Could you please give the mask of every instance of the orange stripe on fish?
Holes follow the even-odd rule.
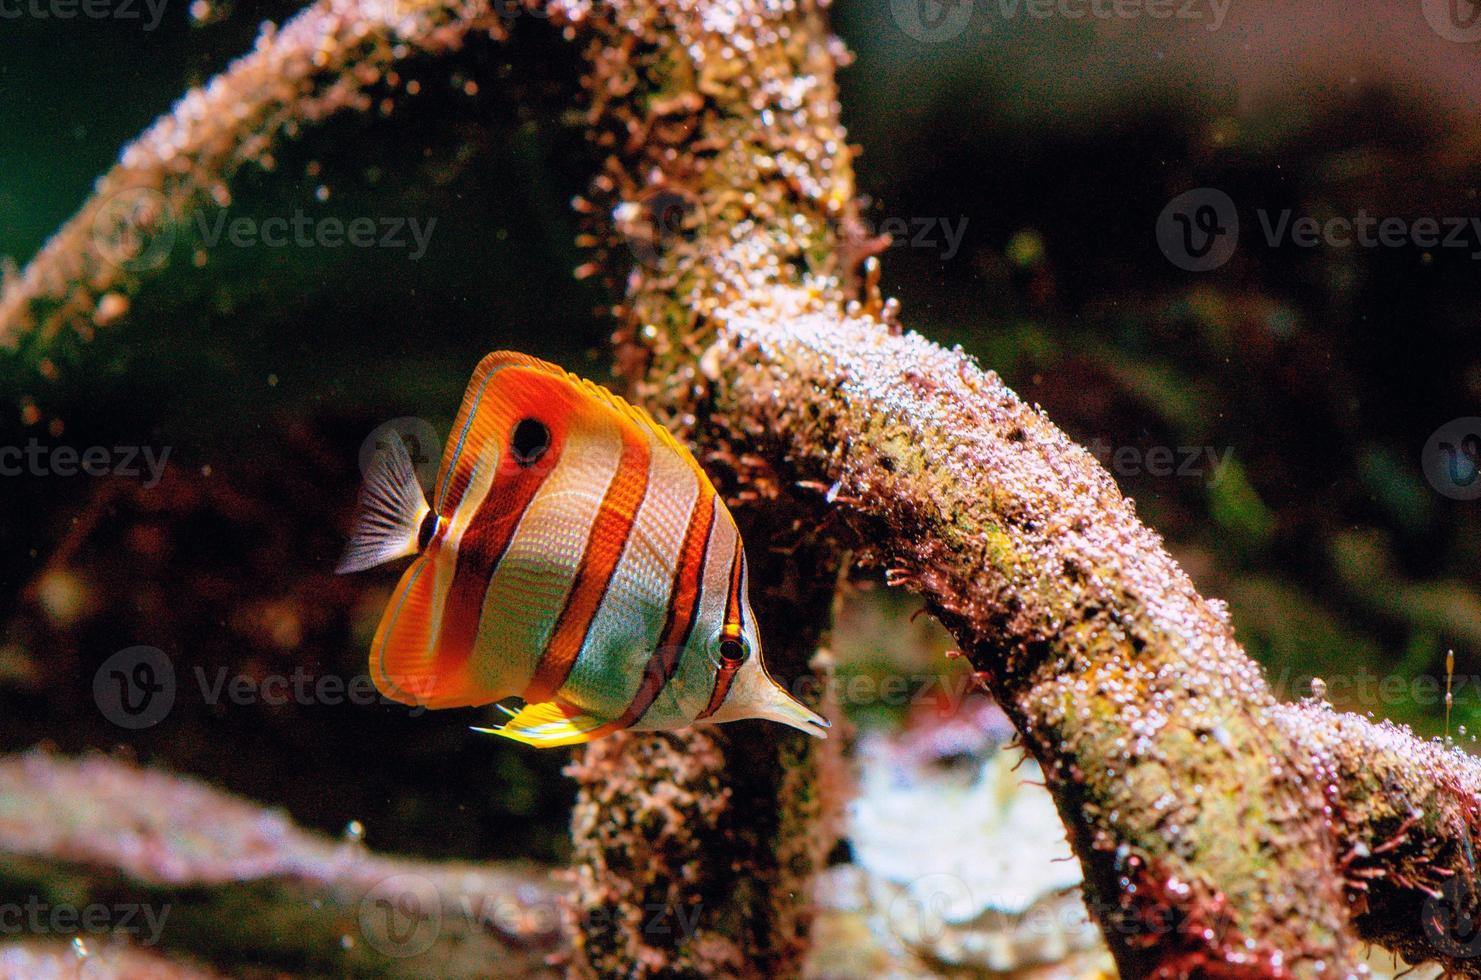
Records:
[[[427,675],[423,665],[430,657],[412,667],[403,656],[388,656],[388,651],[430,650],[433,603],[431,556],[423,553],[408,569],[392,598],[371,645],[370,672],[377,689],[388,698],[408,704],[421,704],[429,686],[419,679]]]
[[[692,509],[669,595],[667,618],[656,647],[648,661],[637,694],[619,718],[592,731],[588,736],[593,739],[627,728],[640,721],[664,688],[673,678],[693,632],[699,610],[701,581],[717,509],[717,498],[713,493],[703,494]]]
[[[629,421],[622,428],[622,454],[615,475],[603,499],[566,606],[528,687],[522,696],[528,703],[537,704],[550,700],[565,682],[585,644],[588,632],[631,534],[638,509],[648,489],[651,454],[646,434]]]
[[[442,521],[464,529],[427,549],[437,571],[406,582],[406,589],[418,591],[416,608],[426,610],[425,619],[411,619],[404,629],[390,633],[378,648],[381,673],[395,688],[388,696],[438,708],[483,704],[514,692],[489,689],[470,665],[487,583],[523,514],[548,475],[564,441],[570,411],[559,407],[580,405],[567,383],[551,378],[540,362],[521,356],[490,356],[481,364],[460,411],[456,445],[464,449],[446,454]],[[508,432],[538,411],[548,413],[552,421],[545,431],[547,449],[530,465],[521,464],[500,432]],[[482,501],[464,498],[477,469],[494,473]],[[477,509],[463,515],[464,503]]]
[[[553,466],[514,467],[510,473],[501,464],[496,480],[459,541],[455,574],[447,595],[438,643],[438,669],[451,675],[460,670],[472,652],[490,577],[505,553],[526,511],[541,489]],[[551,454],[559,453],[563,434],[552,428]]]

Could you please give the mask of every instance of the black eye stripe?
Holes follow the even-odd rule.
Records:
[[[510,449],[514,459],[521,467],[529,467],[539,460],[549,448],[551,437],[549,427],[535,418],[527,418],[520,421],[515,427],[511,437]]]

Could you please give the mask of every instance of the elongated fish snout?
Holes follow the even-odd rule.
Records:
[[[722,706],[711,716],[711,720],[721,722],[750,719],[763,719],[783,724],[821,739],[826,738],[830,723],[820,715],[810,709],[788,692],[769,675],[758,658],[754,657],[740,669],[731,692]]]
[[[778,700],[759,706],[751,717],[762,718],[784,724],[820,739],[827,739],[827,731],[831,726],[827,720],[800,703],[777,686]]]

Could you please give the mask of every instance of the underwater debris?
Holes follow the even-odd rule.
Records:
[[[1006,745],[1012,726],[997,706],[980,697],[966,704],[959,715],[943,719],[927,715],[903,734],[865,733],[858,744],[859,794],[850,804],[847,832],[861,880],[856,886],[873,933],[885,947],[903,947],[926,962],[999,973],[1058,964],[1072,957],[1098,950],[1109,968],[1109,956],[1080,896],[1081,871],[1068,845],[1051,796],[1041,787],[1037,765]]]
[[[86,904],[90,896],[132,896],[135,904],[166,909],[176,928],[161,933],[168,949],[176,936],[202,931],[214,936],[216,954],[258,964],[277,957],[318,966],[323,972],[425,977],[432,962],[437,976],[486,977],[488,962],[498,961],[501,977],[550,977],[546,959],[563,949],[558,888],[537,872],[450,862],[422,862],[374,854],[298,828],[282,812],[266,810],[195,780],[99,756],[72,759],[38,751],[0,758],[0,850],[16,858],[0,870],[0,884],[24,888],[46,869],[71,869],[73,903]],[[407,896],[436,899],[437,928],[420,950],[410,948],[411,938],[386,933],[375,911],[379,900],[405,903]],[[99,975],[114,956],[108,946],[87,942],[88,959],[98,958]],[[0,972],[10,956],[21,961],[44,952],[0,946]],[[240,914],[243,887],[254,887],[251,916]],[[154,962],[122,956],[119,968]],[[362,942],[340,943],[348,927]],[[181,977],[198,976],[182,966]]]

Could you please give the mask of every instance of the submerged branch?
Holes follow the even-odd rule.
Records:
[[[121,942],[185,954],[233,971],[271,967],[311,975],[401,977],[483,977],[496,962],[500,977],[556,976],[548,960],[566,947],[559,911],[562,890],[538,870],[417,861],[373,854],[358,840],[336,842],[298,828],[288,818],[187,778],[144,769],[103,757],[75,759],[35,752],[0,760],[0,892],[9,907],[23,911],[18,925],[49,935],[73,931],[102,950],[105,931]],[[52,911],[93,908],[119,909],[98,926],[58,925]]]
[[[1276,705],[1272,718],[1312,758],[1314,774],[1325,795],[1340,850],[1338,868],[1345,881],[1358,933],[1363,939],[1403,955],[1409,962],[1440,961],[1452,976],[1481,977],[1481,883],[1477,867],[1477,847],[1481,840],[1481,768],[1476,758],[1451,745],[1417,739],[1409,729],[1386,722],[1374,723],[1308,700],[1298,704]]]
[[[922,593],[957,638],[1038,759],[1086,872],[1087,902],[1101,923],[1123,974],[1175,976],[1204,970],[1254,976],[1352,970],[1354,951],[1336,858],[1308,754],[1266,715],[1274,703],[1257,669],[1234,641],[1222,607],[1202,599],[1092,457],[970,360],[866,316],[838,320],[821,315],[779,322],[747,314],[726,320],[714,349],[716,413],[744,419],[760,444],[770,444],[790,479],[832,484],[869,564],[885,569],[889,580]]]
[[[582,208],[590,215],[595,271],[624,295],[617,308],[619,369],[633,391],[694,441],[746,524],[769,660],[788,679],[806,671],[843,548],[925,597],[955,635],[1040,762],[1086,872],[1087,896],[1125,976],[1335,976],[1354,971],[1358,938],[1467,972],[1477,917],[1473,869],[1481,763],[1392,729],[1309,706],[1280,706],[1234,638],[1223,605],[1202,598],[1095,460],[972,360],[900,331],[872,287],[856,303],[851,277],[871,243],[856,231],[850,153],[840,124],[833,74],[844,58],[818,5],[628,0],[599,6],[567,0],[545,12],[585,53],[591,139],[612,154]],[[828,851],[838,796],[836,741],[820,746],[769,726],[616,737],[591,747],[577,763],[575,938],[579,971],[788,973],[806,940],[808,883]],[[102,258],[103,246],[145,256],[158,229],[157,207],[106,211],[119,190],[140,185],[163,197],[175,219],[229,188],[239,168],[335,112],[368,110],[363,88],[408,48],[436,57],[477,28],[503,36],[485,5],[319,2],[149,132],[0,301],[0,338],[12,347],[112,321],[152,270]],[[669,912],[699,910],[691,928],[647,931],[643,910],[654,902]],[[826,498],[798,485],[832,486]]]
[[[207,84],[186,93],[173,108],[120,153],[119,162],[97,181],[94,193],[27,266],[0,289],[0,351],[28,351],[37,363],[51,356],[64,338],[91,339],[97,330],[125,320],[132,295],[167,266],[177,245],[185,244],[190,218],[207,207],[226,207],[232,199],[233,183],[247,171],[272,172],[279,147],[338,116],[386,110],[387,82],[397,65],[416,58],[452,55],[476,32],[502,37],[507,24],[488,3],[422,3],[393,0],[319,0],[279,29],[266,27],[255,48]]]

